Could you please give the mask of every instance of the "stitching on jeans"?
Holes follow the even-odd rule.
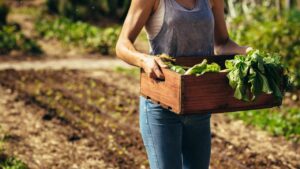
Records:
[[[156,168],[159,169],[160,169],[158,160],[157,153],[155,147],[154,141],[151,129],[149,122],[148,115],[148,104],[149,104],[147,101],[145,106],[146,108],[146,117],[148,122],[147,125],[149,129],[149,133],[151,138],[154,151],[155,158],[156,162]]]

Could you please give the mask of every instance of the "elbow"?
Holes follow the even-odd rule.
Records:
[[[115,47],[116,54],[117,58],[122,59],[122,42],[121,44],[120,40],[118,40]]]

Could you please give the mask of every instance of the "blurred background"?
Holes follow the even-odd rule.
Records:
[[[99,169],[145,169],[149,167],[139,131],[138,118],[139,68],[130,66],[115,57],[115,45],[131,1],[127,0],[0,0],[0,168],[7,169]],[[282,106],[278,108],[213,115],[212,120],[212,148],[211,169],[300,169],[300,100],[300,0],[226,0],[226,18],[231,38],[241,45],[248,45],[269,52],[278,52],[282,57],[282,61],[289,69],[293,87],[287,92]],[[146,34],[143,29],[135,43],[137,49],[147,53],[149,49]]]

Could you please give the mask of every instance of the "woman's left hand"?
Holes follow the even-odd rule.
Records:
[[[230,39],[228,39],[227,42],[221,45],[219,45],[215,46],[214,53],[216,55],[223,55],[240,54],[245,55],[248,51],[252,50],[252,47],[246,46],[240,46],[236,43]]]

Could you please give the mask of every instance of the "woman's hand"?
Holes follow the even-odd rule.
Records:
[[[161,59],[161,58],[149,55],[143,58],[142,67],[143,69],[150,78],[157,79],[164,79],[164,74],[163,76],[162,68],[166,68],[167,66]]]
[[[227,42],[221,45],[216,45],[214,50],[214,54],[217,55],[227,55],[236,54],[240,54],[244,55],[251,50],[252,50],[252,48],[248,46],[240,46],[236,43],[230,39],[228,39]]]
[[[245,54],[253,48],[245,46],[240,46],[230,39],[225,20],[225,16],[224,12],[225,2],[222,0],[211,0],[213,15],[214,13],[215,27],[215,45],[214,54],[217,55],[222,55],[241,54]]]

